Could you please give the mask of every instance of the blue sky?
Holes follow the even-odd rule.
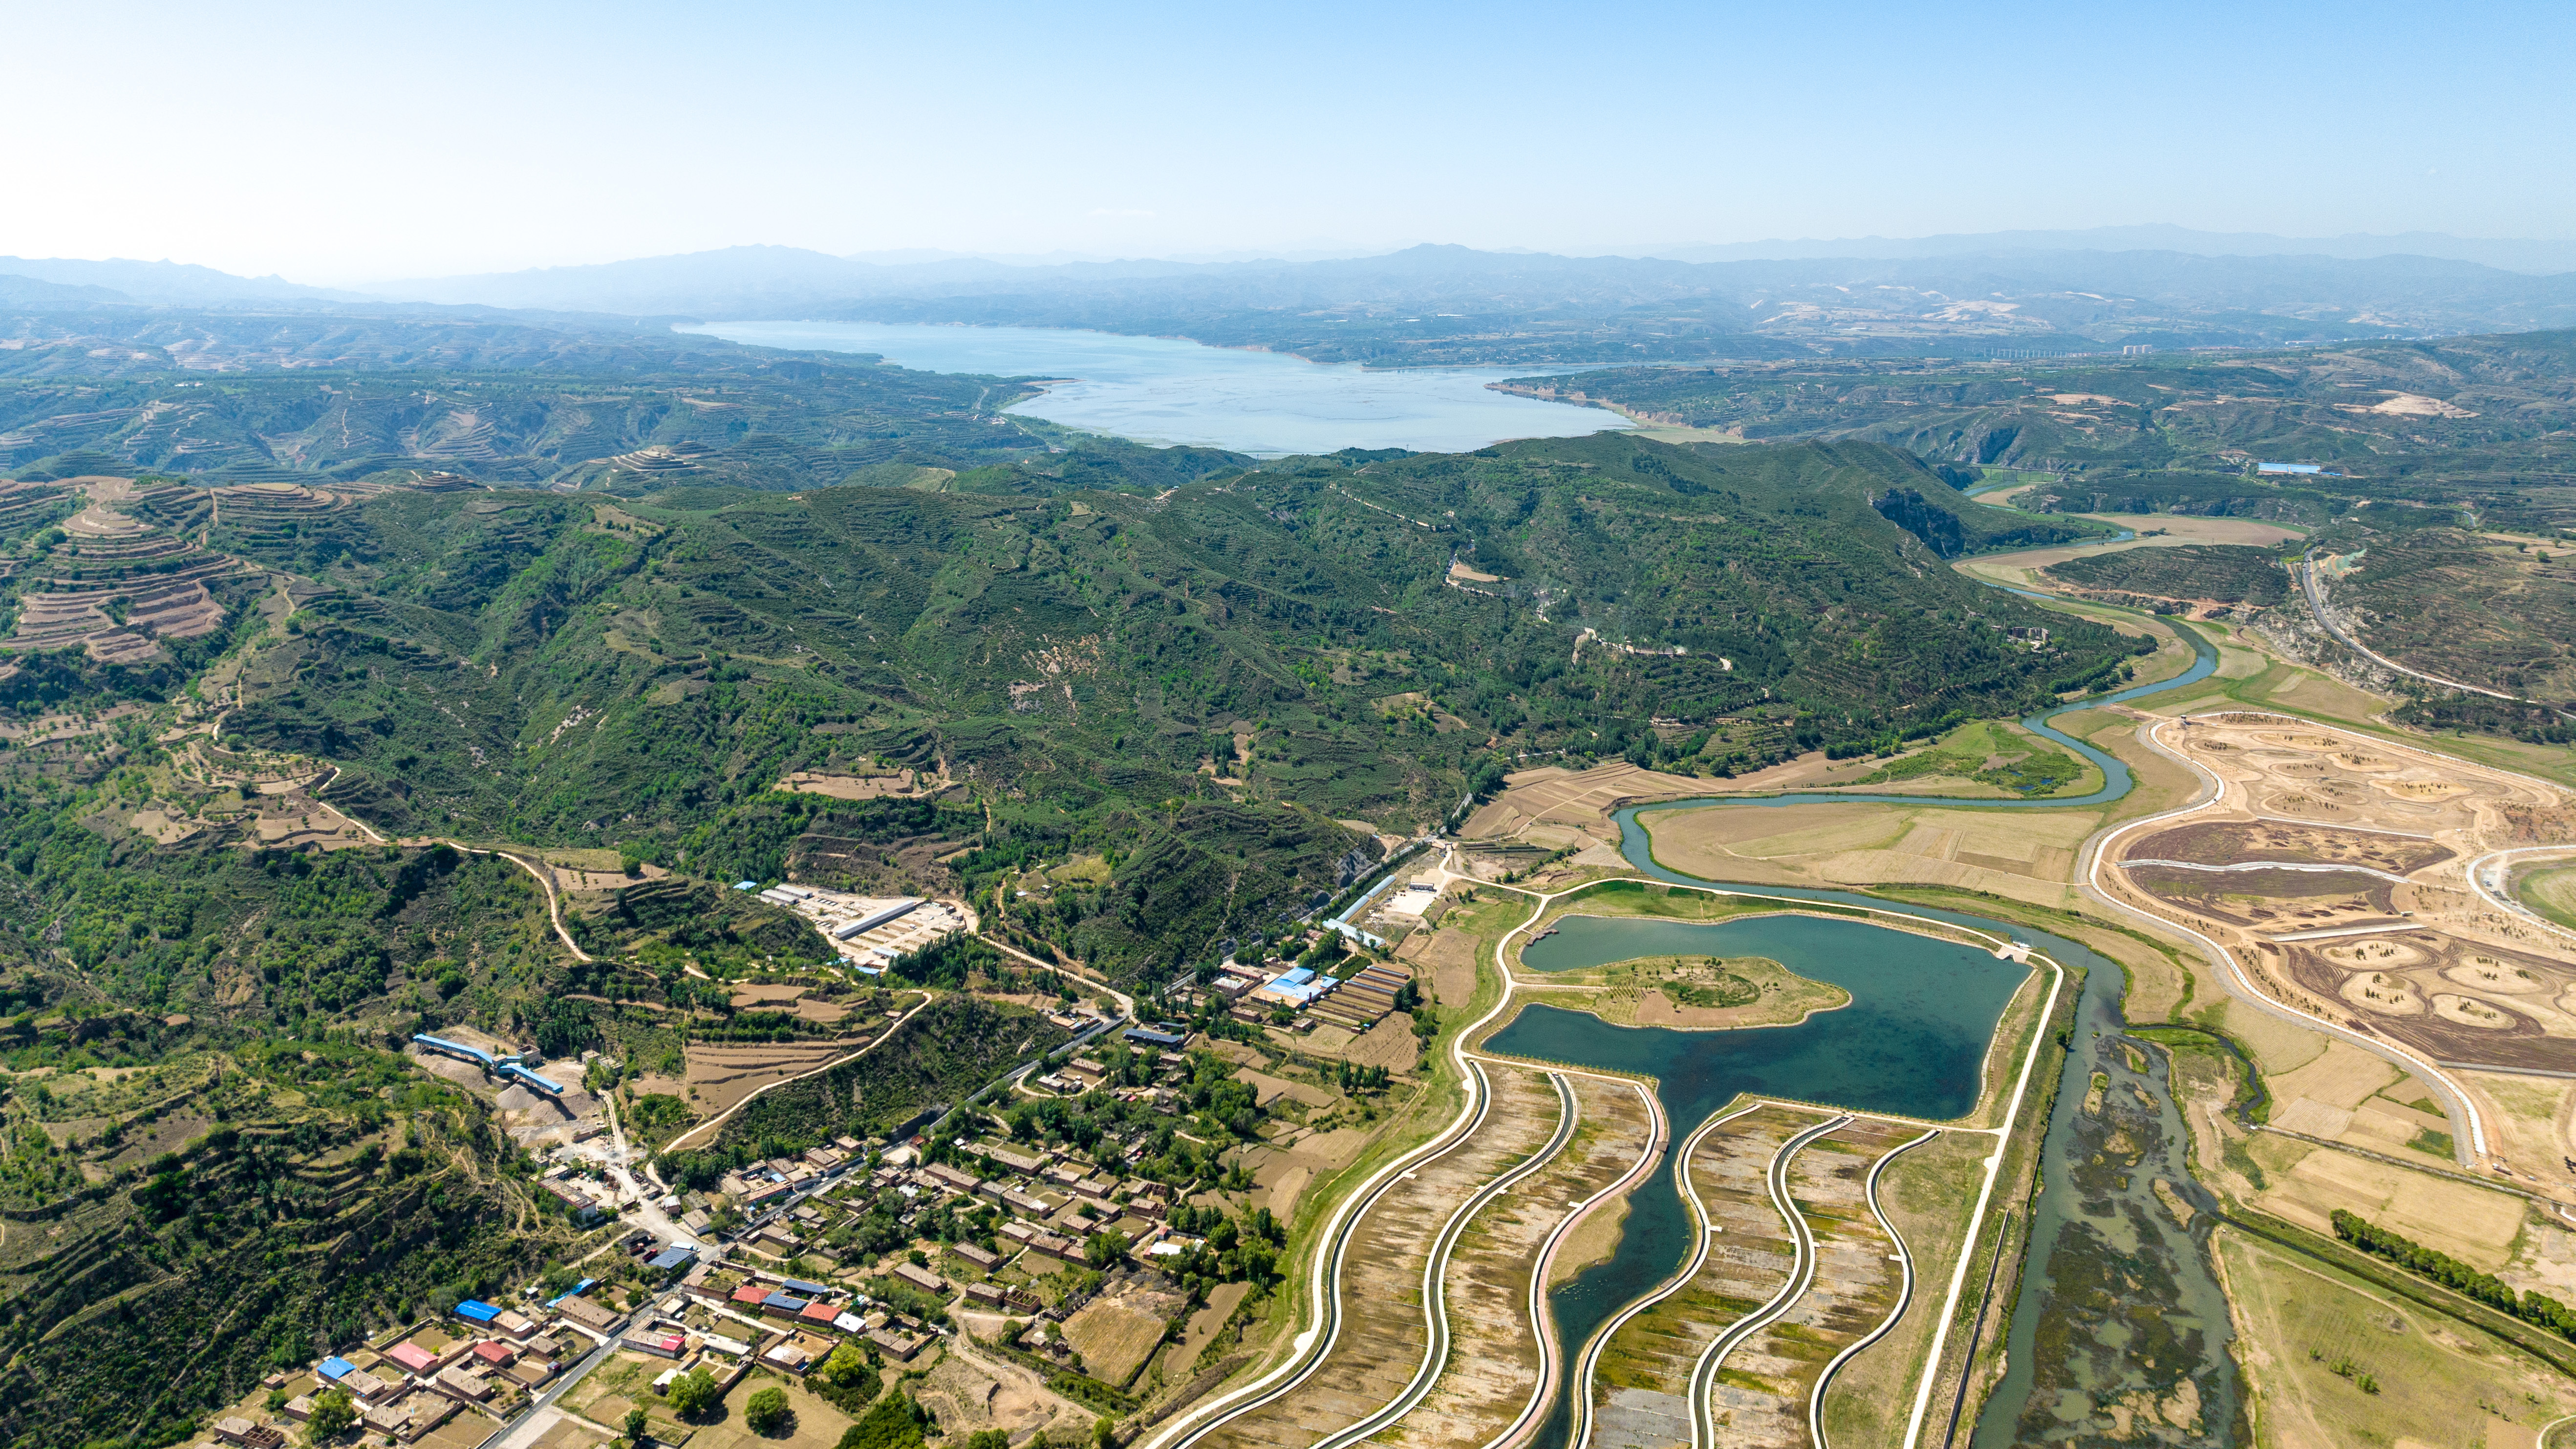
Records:
[[[903,248],[1135,255],[1373,247],[1428,240],[1580,252],[1685,243],[2162,223],[2300,235],[2427,230],[2488,237],[2576,237],[2576,7],[2532,5],[1207,5],[176,5],[0,1],[0,32],[10,35],[12,140],[0,150],[0,254],[164,257],[324,283],[573,263],[765,241],[842,253]]]

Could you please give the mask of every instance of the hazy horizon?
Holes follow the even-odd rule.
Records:
[[[2562,6],[2498,5],[2440,27],[2396,6],[2172,7],[2120,15],[1998,4],[1938,14],[1892,5],[1821,14],[1648,5],[1574,18],[1538,7],[1302,7],[1227,11],[1132,5],[1111,18],[1048,9],[982,18],[973,28],[913,7],[769,4],[708,16],[680,7],[449,5],[394,15],[279,3],[229,11],[140,3],[30,11],[16,19],[20,114],[69,118],[0,163],[11,206],[0,251],[25,257],[162,258],[325,287],[611,261],[768,242],[825,251],[1148,257],[1385,252],[1419,239],[1590,256],[1794,238],[1886,238],[2157,223],[2295,237],[2424,232],[2497,239],[2576,237],[2576,192],[2547,184],[2575,139],[2563,77],[2576,22]]]

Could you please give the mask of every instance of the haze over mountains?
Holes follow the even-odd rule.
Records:
[[[1595,363],[1834,355],[2025,356],[2149,347],[2267,346],[2542,329],[2576,324],[2576,243],[2467,241],[2439,235],[2318,240],[2205,233],[2161,226],[1837,242],[1772,242],[1655,249],[1659,255],[1581,257],[1427,244],[1379,255],[1295,260],[1013,260],[921,253],[848,257],[770,244],[588,265],[382,284],[366,296],[169,262],[0,259],[0,305],[33,316],[135,306],[456,319],[455,308],[553,314],[625,331],[638,319],[792,319],[1068,327],[1167,336],[1376,365]],[[25,342],[125,335],[132,326],[39,326],[22,316],[14,329]]]

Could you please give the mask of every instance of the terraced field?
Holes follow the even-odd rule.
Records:
[[[8,643],[14,650],[35,651],[80,647],[93,662],[130,665],[168,658],[159,640],[199,638],[223,627],[227,611],[208,586],[259,574],[258,570],[219,553],[205,552],[195,541],[137,516],[161,494],[193,493],[179,488],[138,489],[122,478],[72,479],[82,506],[58,524],[64,540],[28,566],[21,576],[18,617]]]
[[[1210,1449],[1303,1449],[1327,1442],[1404,1396],[1420,1370],[1431,1341],[1423,1304],[1425,1271],[1449,1221],[1494,1179],[1547,1147],[1563,1123],[1563,1113],[1544,1075],[1503,1069],[1489,1074],[1495,1103],[1474,1131],[1452,1149],[1411,1169],[1365,1211],[1352,1227],[1343,1259],[1338,1334],[1303,1384],[1222,1424],[1195,1442]]]
[[[1532,1291],[1541,1261],[1564,1236],[1577,1207],[1612,1189],[1641,1164],[1653,1138],[1653,1124],[1640,1089],[1600,1078],[1574,1077],[1565,1080],[1576,1101],[1576,1127],[1568,1143],[1545,1166],[1504,1193],[1474,1218],[1453,1249],[1445,1285],[1452,1349],[1442,1373],[1416,1408],[1379,1441],[1421,1449],[1469,1449],[1491,1442],[1532,1405],[1554,1354],[1546,1352],[1534,1321]],[[1495,1081],[1539,1075],[1525,1068],[1494,1066]]]
[[[1824,1112],[1764,1104],[1710,1122],[1686,1144],[1687,1195],[1696,1199],[1707,1231],[1682,1276],[1659,1298],[1614,1321],[1605,1341],[1585,1357],[1589,1443],[1603,1449],[1657,1449],[1694,1440],[1692,1385],[1712,1344],[1789,1286],[1802,1269],[1803,1255],[1769,1190],[1772,1165],[1790,1155],[1793,1141],[1833,1119]],[[1577,1442],[1584,1442],[1585,1426],[1578,1424]]]

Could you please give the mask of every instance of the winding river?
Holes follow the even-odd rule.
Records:
[[[2213,1446],[2249,1443],[2226,1306],[2208,1253],[2213,1201],[2193,1180],[2162,1054],[2126,1038],[2119,967],[2072,940],[1967,914],[1905,904],[1900,911],[2027,941],[2083,976],[2072,1033],[2042,1147],[2042,1179],[2026,1263],[2007,1329],[2008,1374],[1964,1439],[1978,1449],[2018,1445],[2107,1443],[2113,1422],[2128,1424],[2126,1443]],[[1792,1027],[1713,1035],[1611,1026],[1585,1014],[1531,1006],[1491,1040],[1495,1050],[1655,1077],[1677,1142],[1740,1089],[1920,1116],[1961,1116],[1973,1103],[1982,1051],[2020,974],[1978,951],[1863,923],[1783,916],[1696,926],[1709,954],[1759,954],[1852,991],[1853,1005]],[[2215,673],[2218,651],[2195,630],[2177,629],[2198,657],[2181,675],[2047,710],[2023,723],[2101,769],[2103,788],[2077,799],[1995,800],[1825,791],[1659,802],[1616,812],[1624,855],[1642,874],[1675,884],[1712,885],[1658,863],[1639,812],[1851,801],[2005,810],[2085,808],[2121,800],[2135,785],[2122,762],[2052,726],[2066,713],[2182,689]],[[1677,1269],[1691,1241],[1669,1151],[1653,1177],[1633,1195],[1626,1231],[1611,1256],[1549,1294],[1569,1377],[1586,1339],[1626,1304]],[[1571,921],[1524,961],[1538,971],[1671,951],[1657,931]],[[1762,894],[1890,909],[1890,902],[1845,891],[1758,886]],[[1572,1403],[1563,1393],[1536,1443],[1563,1449]],[[1947,1412],[1934,1413],[1921,1442],[1942,1446]],[[2097,1073],[2106,1089],[2087,1102]]]

